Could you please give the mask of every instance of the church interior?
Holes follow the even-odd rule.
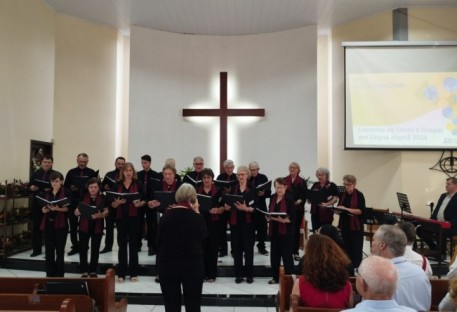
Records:
[[[53,169],[64,173],[76,165],[76,155],[83,152],[89,155],[89,167],[99,171],[101,176],[112,170],[115,157],[122,156],[141,170],[141,155],[152,155],[152,169],[161,172],[165,158],[175,158],[177,172],[188,170],[195,156],[201,155],[218,176],[224,159],[232,159],[237,167],[255,161],[260,164],[260,171],[273,180],[286,175],[291,161],[301,165],[300,177],[316,182],[316,168],[323,167],[330,169],[330,180],[342,186],[345,173],[357,176],[357,186],[365,195],[367,207],[401,213],[396,192],[407,194],[413,215],[430,218],[430,207],[445,190],[446,178],[455,176],[453,148],[407,149],[346,148],[346,118],[345,42],[457,42],[457,4],[455,0],[396,0],[392,1],[340,0],[187,0],[147,1],[123,0],[110,1],[96,0],[1,0],[0,5],[0,101],[0,140],[2,144],[0,180],[0,192],[12,183],[26,183],[30,178],[37,146],[52,150]],[[219,259],[219,277],[215,284],[204,284],[202,311],[276,311],[275,299],[279,285],[268,285],[270,257],[255,252],[254,261],[256,276],[254,283],[234,285],[233,258],[229,255]],[[139,283],[115,284],[116,298],[128,298],[127,312],[164,311],[159,284],[154,281],[156,273],[155,258],[143,249],[139,254],[140,272]],[[0,264],[0,277],[44,277],[44,255],[30,259],[30,249],[7,256],[6,249],[7,226],[0,226],[3,248]],[[79,255],[65,256],[66,277],[79,277]],[[114,250],[100,256],[99,274],[116,265],[118,253]],[[6,212],[12,205],[4,195],[0,200],[0,213],[6,222]],[[364,241],[364,254],[370,254],[370,241]],[[309,205],[304,218],[310,222]]]

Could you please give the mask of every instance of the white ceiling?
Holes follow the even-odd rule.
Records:
[[[363,17],[403,7],[429,7],[450,6],[457,7],[457,0],[44,0],[56,11],[113,27],[118,29],[125,34],[129,33],[131,25],[139,26],[157,30],[181,33],[205,35],[241,35],[274,32],[317,24],[320,30]]]

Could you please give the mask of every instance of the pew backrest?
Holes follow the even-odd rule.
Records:
[[[52,295],[21,294],[0,294],[0,311],[34,311],[75,312],[77,304],[86,311],[91,311],[92,305],[92,301],[90,297],[86,296],[82,296],[70,299],[63,296],[58,296],[58,298]]]
[[[32,277],[0,277],[0,294],[45,294],[45,284],[50,281],[86,281],[88,288],[90,297],[95,301],[95,304],[99,311],[108,312],[127,312],[127,299],[122,299],[118,302],[115,301],[115,274],[113,269],[108,269],[104,277],[102,278],[48,278],[44,277],[40,278]],[[88,312],[86,310],[79,310],[78,304],[76,302],[76,311]],[[71,299],[75,295],[67,294],[69,295],[62,295]]]

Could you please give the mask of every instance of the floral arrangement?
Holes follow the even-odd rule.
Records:
[[[30,193],[28,188],[29,184],[28,182],[23,182],[19,179],[13,179],[13,182],[11,182],[5,181],[4,183],[0,183],[0,196],[26,196]]]

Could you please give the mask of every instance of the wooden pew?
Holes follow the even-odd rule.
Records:
[[[292,275],[285,275],[284,268],[283,266],[280,266],[279,273],[279,289],[277,297],[277,301],[278,311],[281,312],[285,312],[290,310],[290,297],[291,295],[294,282]]]
[[[0,310],[4,312],[11,311],[17,312],[21,311],[50,312],[75,312],[75,301],[79,299],[76,298],[72,299],[67,298],[63,300],[60,304],[55,298],[48,298],[51,296],[45,295],[48,299],[38,295],[18,294],[0,294]],[[90,306],[92,306],[92,301],[88,296],[84,296],[89,299]]]
[[[280,266],[279,273],[279,289],[277,297],[277,307],[279,312],[292,311],[309,311],[307,310],[297,310],[298,308],[303,309],[312,309],[314,308],[300,307],[299,304],[299,299],[291,295],[294,282],[294,278],[290,275],[285,274],[283,266]],[[355,295],[357,293],[355,285],[356,277],[350,277],[349,279],[352,285],[353,291]],[[338,310],[332,309],[321,310],[308,310],[311,311],[336,311]]]
[[[430,310],[434,311],[438,311],[438,306],[442,299],[444,298],[448,291],[449,287],[449,280],[447,279],[432,279],[430,280],[432,293],[431,306]]]
[[[42,290],[44,290],[47,282],[52,281],[86,281],[87,283],[90,297],[95,300],[95,304],[99,310],[105,312],[127,312],[127,300],[124,298],[117,302],[115,300],[115,274],[113,269],[108,269],[104,278],[41,278],[15,277],[4,277],[0,278],[0,294],[37,294]],[[89,312],[85,310],[86,306],[82,306],[78,301],[75,302],[76,308],[76,312]],[[63,295],[64,298],[61,301],[66,298],[72,298],[77,295]],[[58,300],[63,297],[56,297],[61,295],[48,295]]]

